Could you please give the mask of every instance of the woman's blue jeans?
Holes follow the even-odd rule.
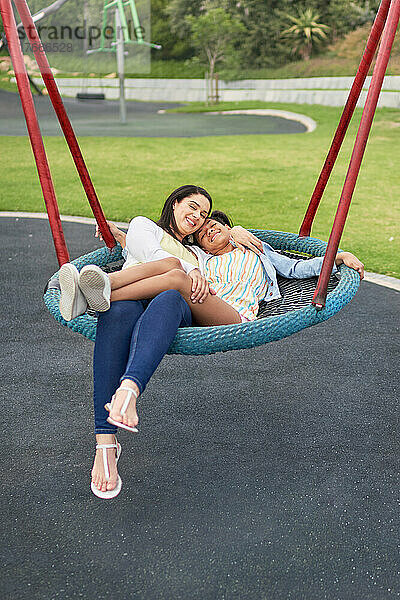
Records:
[[[150,301],[122,301],[112,302],[109,310],[98,315],[98,319],[94,355],[94,400],[95,434],[114,434],[118,428],[107,422],[108,413],[103,406],[108,403],[123,379],[130,379],[136,383],[142,394],[150,378],[166,353],[179,328],[192,325],[192,318],[190,308],[179,292],[171,289],[160,294]]]

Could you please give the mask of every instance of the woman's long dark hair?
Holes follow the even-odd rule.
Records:
[[[158,225],[165,231],[176,239],[176,234],[178,231],[174,215],[173,207],[176,202],[179,203],[185,198],[189,197],[196,194],[200,194],[207,198],[210,204],[210,213],[212,206],[212,199],[208,192],[204,188],[193,185],[184,185],[174,190],[165,201],[160,218],[156,223]]]

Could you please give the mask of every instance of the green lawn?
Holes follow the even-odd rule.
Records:
[[[108,219],[127,221],[134,215],[143,214],[156,219],[164,199],[172,189],[185,183],[196,183],[211,191],[216,206],[231,214],[235,221],[246,226],[297,232],[340,115],[340,109],[318,106],[246,102],[218,106],[225,108],[269,107],[301,112],[315,119],[319,125],[313,133],[289,135],[230,136],[174,139],[136,138],[80,138],[82,149]],[[359,255],[368,270],[400,277],[400,187],[399,164],[400,110],[380,109],[377,113],[350,211],[341,246]],[[43,201],[28,139],[19,137],[1,137],[0,167],[2,176],[0,195],[0,210],[44,211]],[[66,145],[62,138],[47,138],[45,142],[54,178],[61,213],[87,216],[91,214]],[[360,117],[359,111],[352,124],[316,219],[313,235],[327,240],[345,175],[357,123]],[[192,105],[184,110],[205,110],[201,105]]]
[[[5,91],[14,92],[18,92],[18,89],[16,83],[11,83],[11,78],[4,76],[5,77],[0,77],[0,89]]]

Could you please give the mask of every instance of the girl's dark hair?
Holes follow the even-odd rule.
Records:
[[[210,215],[209,218],[214,220],[224,225],[228,225],[231,229],[233,226],[233,222],[231,218],[223,212],[218,210],[214,210]]]
[[[155,223],[158,225],[165,231],[176,239],[177,227],[174,215],[173,207],[176,202],[179,203],[185,198],[189,197],[196,194],[200,194],[207,198],[210,204],[210,212],[212,207],[212,199],[208,192],[204,188],[193,185],[184,185],[174,190],[168,197],[165,202],[159,220]]]

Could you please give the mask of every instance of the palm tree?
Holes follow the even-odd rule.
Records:
[[[294,25],[282,32],[281,36],[290,37],[295,41],[293,52],[299,52],[303,59],[307,60],[310,58],[313,46],[319,43],[323,40],[327,38],[326,32],[331,28],[324,24],[318,22],[320,15],[316,14],[310,7],[305,9],[298,9],[298,16],[285,15]]]

